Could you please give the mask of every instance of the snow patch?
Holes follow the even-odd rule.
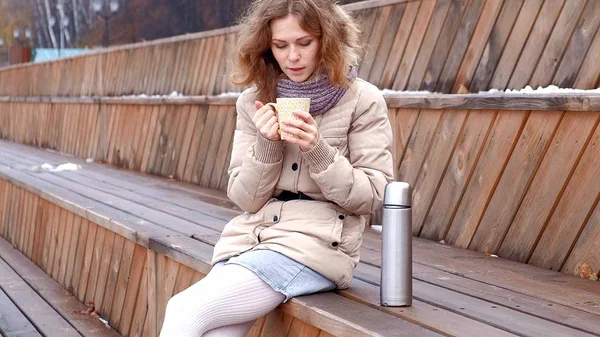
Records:
[[[71,171],[75,171],[81,169],[81,166],[76,164],[70,163],[62,164],[55,167],[53,165],[46,163],[43,164],[38,166],[35,166],[30,169],[31,171],[40,173],[43,172],[50,172]]]

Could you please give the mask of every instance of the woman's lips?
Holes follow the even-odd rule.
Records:
[[[296,73],[302,72],[301,71],[305,68],[288,68],[291,72]]]

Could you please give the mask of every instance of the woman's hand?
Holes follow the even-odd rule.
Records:
[[[299,120],[287,120],[282,122],[281,128],[282,132],[286,132],[296,137],[287,136],[282,139],[286,141],[298,145],[303,152],[311,150],[317,143],[319,139],[318,125],[311,115],[306,112],[294,112],[294,114]]]
[[[267,139],[273,141],[279,141],[280,137],[278,132],[279,126],[275,112],[271,106],[265,105],[259,101],[255,101],[255,107],[257,110],[252,119],[253,123],[254,123],[257,130]]]

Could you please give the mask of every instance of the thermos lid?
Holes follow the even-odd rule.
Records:
[[[411,188],[409,184],[405,182],[398,182],[394,181],[387,184],[385,190],[384,205],[397,206],[412,206],[412,197]]]

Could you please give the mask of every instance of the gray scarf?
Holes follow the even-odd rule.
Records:
[[[279,80],[277,87],[277,97],[286,98],[290,98],[294,97],[301,98],[311,98],[310,115],[315,116],[327,112],[339,102],[349,88],[347,87],[337,87],[332,85],[329,80],[326,74],[301,83],[297,83],[291,80],[286,77]],[[356,67],[352,67],[348,75],[351,84],[357,76]]]

